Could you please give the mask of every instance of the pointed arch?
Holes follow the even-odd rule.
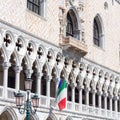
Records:
[[[66,36],[71,36],[75,38],[80,39],[80,26],[79,17],[77,12],[75,8],[73,7],[71,7],[67,13],[66,20],[67,23],[66,28]]]
[[[104,29],[102,19],[100,15],[98,14],[97,14],[94,19],[93,22],[93,41],[96,46],[103,48],[104,46],[103,47],[104,43],[103,45],[104,41]]]
[[[18,120],[18,118],[14,110],[11,106],[6,106],[3,110],[1,116],[0,114],[0,118],[1,120],[4,116],[6,119],[4,120]]]
[[[46,120],[57,120],[57,116],[56,118],[55,114],[51,113],[49,113],[49,116],[47,116]]]

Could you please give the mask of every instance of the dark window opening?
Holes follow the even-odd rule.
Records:
[[[107,109],[110,110],[110,99],[111,98],[107,97]]]
[[[100,43],[99,30],[98,24],[95,18],[94,20],[94,36],[93,34],[94,38],[94,44],[98,46],[100,46]]]
[[[67,90],[67,94],[68,98],[67,96],[68,101],[72,101],[72,90],[70,86],[71,85],[68,85]]]
[[[27,8],[32,11],[39,15],[42,15],[42,13],[44,10],[43,11],[44,7],[43,8],[44,4],[43,6],[44,0],[27,0]]]
[[[98,97],[99,97],[97,93],[95,95],[95,99],[96,107],[100,106],[99,105],[99,101]]]
[[[45,81],[47,81],[44,76],[42,76],[41,85],[41,95],[46,95],[46,90],[47,86],[46,85],[47,82]]]
[[[92,92],[89,92],[89,105],[92,106],[93,102],[92,104],[93,100],[92,98],[93,96]]]
[[[55,97],[56,89],[55,90],[56,87],[55,82],[52,80],[51,79],[50,86],[50,97]]]
[[[79,92],[77,88],[75,88],[75,102],[78,103],[79,103]]]
[[[8,87],[13,88],[15,88],[15,70],[14,72],[13,67],[10,67],[8,71]]]
[[[82,91],[82,104],[87,104],[85,103],[86,97],[85,93],[86,95],[86,93],[84,89]]]
[[[33,73],[31,79],[32,77],[33,82],[32,80],[32,87],[31,91],[32,93],[36,93],[37,91],[36,92],[37,84],[37,79],[35,74],[37,73]]]
[[[101,107],[104,108],[105,108],[104,103],[104,99],[105,99],[103,95],[101,97]]]
[[[66,32],[66,36],[72,36],[73,38],[73,26],[72,19],[68,11],[67,18],[67,23]]]

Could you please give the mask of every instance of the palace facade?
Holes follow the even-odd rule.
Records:
[[[37,110],[37,114],[33,115],[31,113],[31,120],[120,120],[120,0],[54,0],[0,0],[0,120],[25,120],[26,114],[21,115],[16,107],[14,93],[19,91],[23,93],[25,99],[26,92],[24,86],[24,82],[26,78],[32,78],[33,82],[31,94],[36,93],[40,96],[40,105]],[[60,112],[55,101],[57,88],[60,78],[67,80],[67,108]]]

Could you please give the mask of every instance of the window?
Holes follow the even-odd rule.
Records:
[[[67,21],[66,34],[68,36],[73,36],[73,25],[71,17],[69,13],[67,15]]]
[[[93,41],[95,45],[102,48],[103,46],[103,31],[102,27],[99,16],[97,16],[94,18],[93,27]]]
[[[80,39],[80,31],[78,27],[79,26],[78,23],[77,17],[77,13],[75,14],[74,10],[70,9],[67,14],[67,18],[65,19],[67,19],[66,23],[67,21],[66,32],[66,36],[71,36],[77,39]]]
[[[94,44],[98,46],[100,46],[100,42],[99,39],[100,41],[99,36],[99,32],[98,25],[96,20],[94,20]]]
[[[44,17],[45,1],[46,0],[27,0],[27,8],[32,11],[39,15]]]

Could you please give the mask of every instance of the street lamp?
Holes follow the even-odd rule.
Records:
[[[23,97],[24,97],[22,93],[21,94],[19,90],[18,93],[15,93],[16,102],[16,106],[17,106],[20,113],[23,114],[26,112],[26,120],[30,120],[30,115],[31,113],[34,114],[36,113],[37,109],[39,106],[39,98],[37,94],[33,95],[30,99],[30,94],[32,86],[32,79],[31,78],[27,78],[25,81],[25,89],[27,93],[27,97],[25,102],[23,102]],[[32,108],[33,106],[34,110]],[[24,106],[23,108],[21,107]]]

